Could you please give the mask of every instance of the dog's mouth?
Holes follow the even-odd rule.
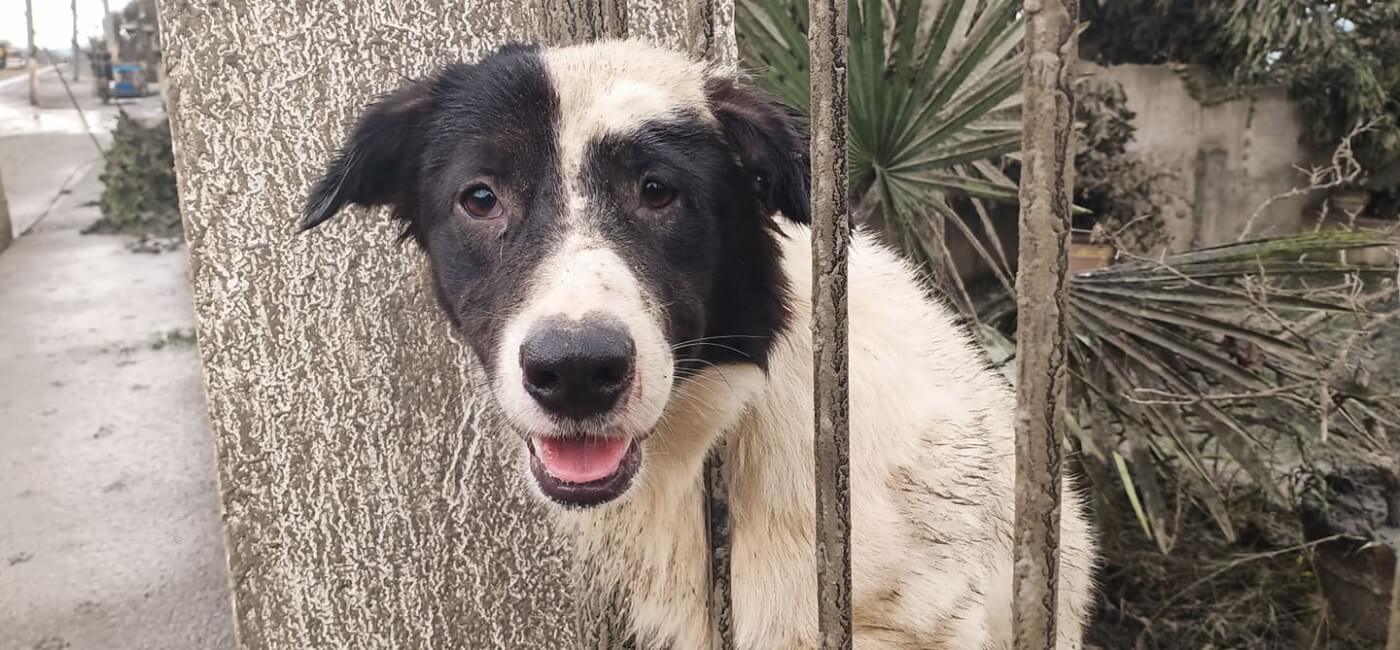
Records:
[[[619,497],[629,489],[640,467],[641,451],[637,439],[629,437],[601,436],[538,437],[527,438],[530,455],[530,471],[537,484],[545,495],[559,504],[574,507],[589,507],[601,505]]]

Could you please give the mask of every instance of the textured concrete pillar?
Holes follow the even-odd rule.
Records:
[[[545,20],[553,0],[448,2],[444,0],[159,0],[182,211],[191,255],[198,332],[219,467],[237,624],[243,649],[572,647],[576,639],[564,552],[500,456],[486,399],[470,390],[471,363],[432,305],[420,256],[411,246],[395,244],[396,232],[383,210],[351,212],[306,237],[296,234],[297,212],[308,190],[360,108],[407,77],[426,74],[442,63],[475,57],[510,39],[536,39],[560,27]],[[629,0],[623,11],[604,14],[606,20],[626,19],[626,34],[685,48],[686,2]],[[715,32],[726,52],[733,53],[732,1],[716,0]]]

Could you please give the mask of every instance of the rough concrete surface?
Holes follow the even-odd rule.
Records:
[[[234,646],[224,541],[220,524],[212,440],[208,430],[198,356],[187,336],[193,325],[185,251],[155,255],[128,253],[124,236],[81,236],[80,229],[99,217],[93,202],[100,192],[95,149],[80,150],[68,134],[21,128],[26,108],[21,87],[0,87],[0,155],[12,204],[43,205],[43,221],[24,220],[29,232],[0,255],[0,650],[222,650]],[[50,74],[43,88],[45,106],[68,100]],[[96,107],[89,87],[82,87],[80,99]],[[69,169],[63,173],[43,173],[46,166]]]
[[[1260,87],[1240,97],[1207,104],[1193,97],[1184,75],[1200,73],[1199,69],[1179,70],[1169,65],[1119,65],[1106,68],[1084,63],[1082,69],[1124,85],[1128,108],[1135,113],[1136,138],[1128,147],[1173,176],[1165,185],[1181,199],[1180,207],[1169,210],[1166,225],[1175,251],[1234,242],[1251,215],[1274,196],[1307,183],[1295,166],[1311,167],[1325,157],[1299,143],[1304,121],[1283,87]],[[1313,196],[1298,196],[1270,204],[1259,216],[1252,235],[1292,233],[1315,218]]]

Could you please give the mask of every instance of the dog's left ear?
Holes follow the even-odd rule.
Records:
[[[340,151],[313,190],[304,209],[302,230],[310,229],[333,217],[347,204],[367,206],[397,204],[405,187],[415,175],[417,163],[417,134],[431,104],[431,81],[424,80],[411,82],[376,102],[361,115]]]
[[[807,129],[794,110],[736,79],[729,77],[715,77],[707,80],[706,91],[711,110],[718,120],[745,170],[755,184],[768,214],[780,212],[789,219],[802,223],[810,222],[810,155]]]

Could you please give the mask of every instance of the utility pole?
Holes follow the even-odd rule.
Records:
[[[33,106],[38,106],[37,69],[35,37],[32,0],[26,0],[27,42],[28,49],[27,64],[29,102]]]
[[[113,64],[117,62],[119,51],[116,40],[117,26],[116,21],[113,17],[108,0],[103,0],[103,6],[104,16],[103,20],[104,36],[106,46],[109,56],[109,62]]]
[[[77,0],[71,0],[72,24],[71,54],[72,58],[73,74],[73,81],[79,81],[81,52],[78,40],[78,21]]]

